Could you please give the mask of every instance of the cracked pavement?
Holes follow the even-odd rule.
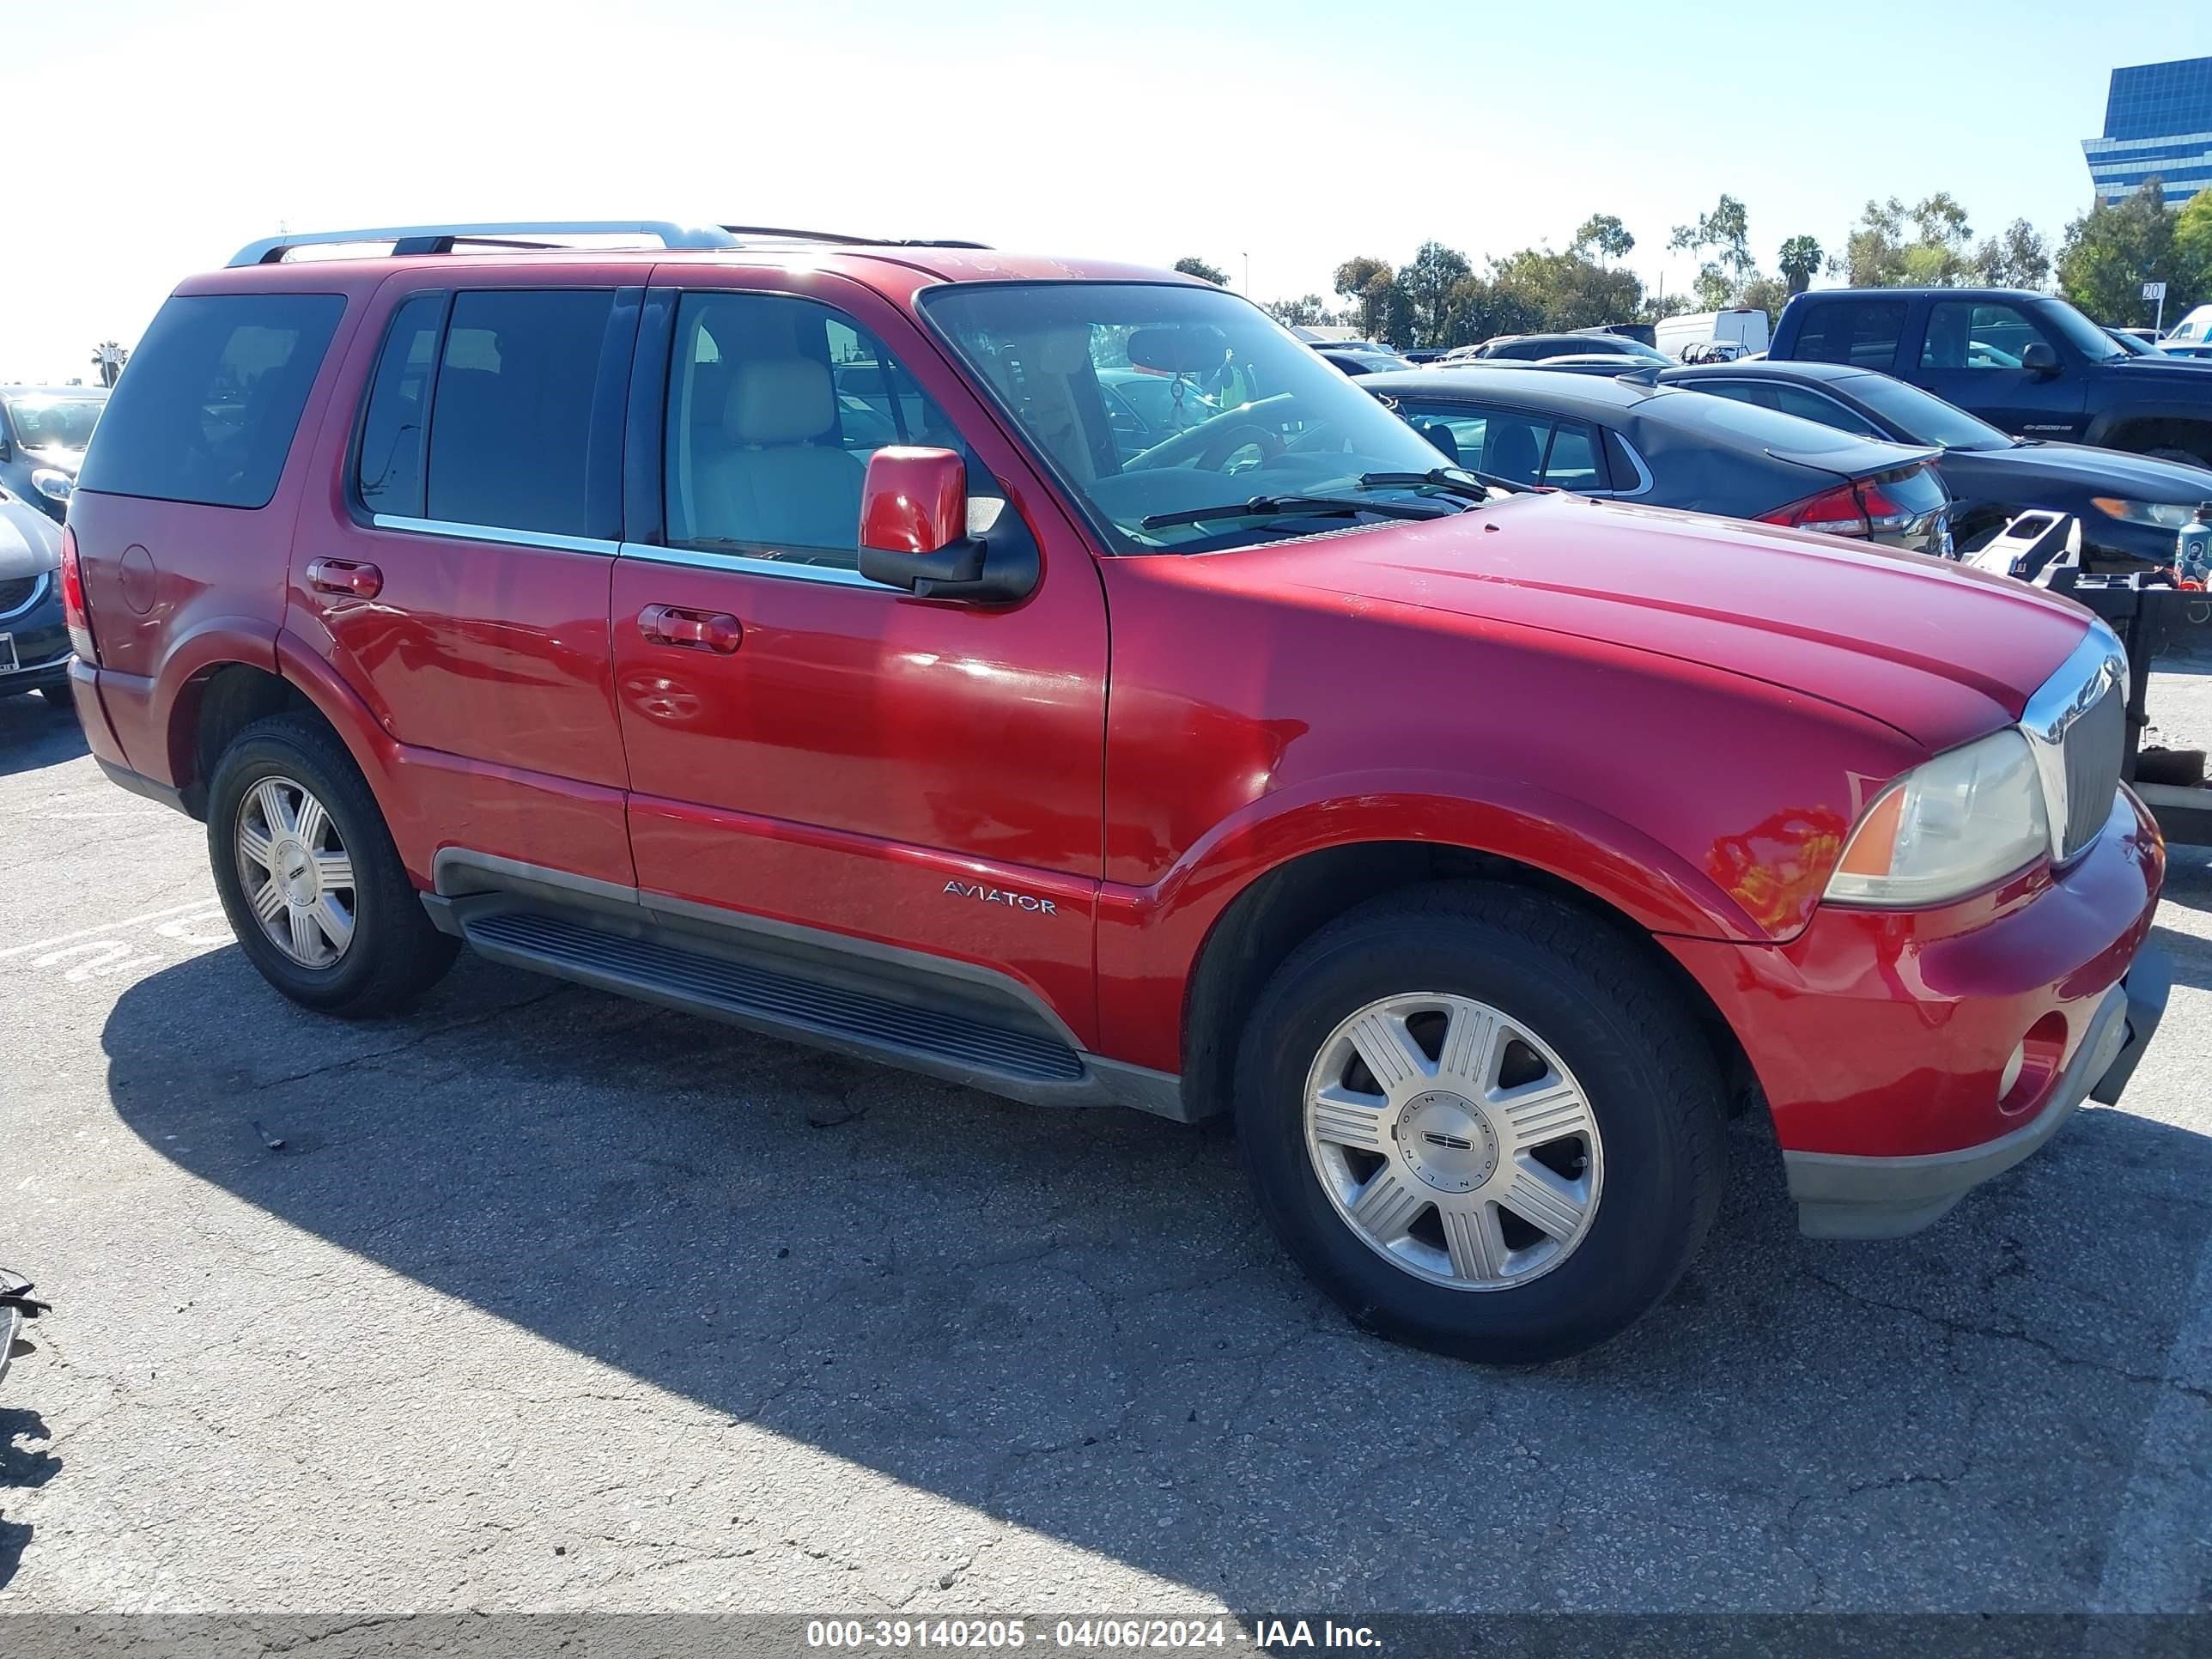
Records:
[[[1209,1609],[2057,1610],[2212,1608],[2212,858],[2180,849],[2157,937],[2176,965],[2170,1014],[2120,1109],[2086,1109],[2051,1147],[1916,1239],[1866,1246],[1799,1239],[1771,1142],[1753,1124],[1731,1133],[1731,1189],[1715,1237],[1668,1306],[1604,1351],[1543,1371],[1486,1372],[1358,1334],[1303,1283],[1261,1231],[1226,1139],[1122,1113],[1030,1109],[469,960],[406,1018],[349,1027],[283,1003],[227,941],[196,825],[105,783],[66,715],[0,702],[1,1255],[57,1303],[0,1391],[0,1611],[356,1613],[458,1609],[1194,1613]],[[2160,675],[2151,708],[2170,738],[2212,738],[2212,658]]]

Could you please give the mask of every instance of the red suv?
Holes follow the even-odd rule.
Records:
[[[64,562],[77,706],[108,774],[205,822],[215,877],[243,950],[283,994],[341,1017],[387,1012],[444,974],[458,949],[1049,1105],[1127,1104],[1183,1121],[1231,1114],[1261,1209],[1296,1258],[1357,1320],[1445,1351],[1508,1362],[1569,1354],[1620,1330],[1668,1291],[1715,1215],[1730,1111],[1771,1111],[1808,1233],[1869,1238],[1913,1231],[2043,1142],[2083,1097],[2116,1098],[2163,1010],[2165,972],[2144,945],[2164,870],[2161,841],[2120,776],[2126,670],[2112,635],[2075,605],[2016,584],[1815,535],[1543,491],[1505,494],[1464,471],[1241,297],[1170,274],[978,249],[640,225],[444,227],[262,243],[176,291],[136,350],[82,465]],[[1157,376],[1169,417],[1143,432],[1115,420],[1101,381]],[[621,228],[662,245],[633,252],[511,246]],[[298,243],[389,242],[375,257],[287,259]]]

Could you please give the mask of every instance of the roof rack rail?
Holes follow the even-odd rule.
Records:
[[[667,249],[737,246],[737,237],[720,226],[689,227],[667,221],[603,221],[479,222],[288,234],[250,242],[227,262],[232,268],[282,262],[290,250],[304,246],[391,242],[395,255],[451,252],[456,241],[475,242],[509,247],[553,248],[558,244],[532,239],[551,236],[626,234],[654,237]]]
[[[988,250],[989,245],[977,241],[951,239],[902,239],[854,235],[772,227],[726,224],[719,228],[738,238],[759,237],[807,242],[868,246],[900,247],[934,247]]]

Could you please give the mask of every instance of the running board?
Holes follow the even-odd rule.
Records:
[[[789,964],[713,954],[662,936],[641,936],[590,925],[574,917],[531,909],[497,908],[458,915],[459,932],[475,950],[489,959],[756,1030],[947,1079],[999,1094],[1039,1103],[1102,1104],[1124,1100],[1127,1091],[1101,1077],[1087,1056],[1049,1034],[1012,1029],[957,1009],[936,1007],[792,971]]]

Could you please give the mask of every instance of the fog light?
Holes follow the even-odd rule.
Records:
[[[2001,1074],[1998,1087],[1998,1097],[2001,1103],[2010,1096],[2018,1081],[2027,1059],[2027,1047],[2025,1041],[2015,1046]]]

